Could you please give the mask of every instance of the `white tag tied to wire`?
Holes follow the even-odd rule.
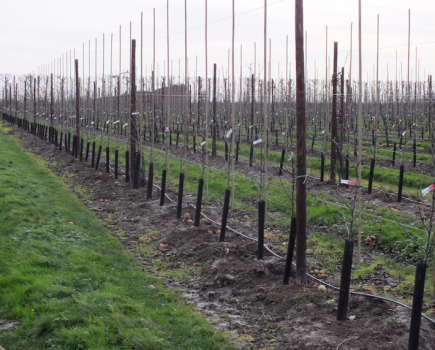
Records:
[[[231,129],[227,132],[226,137],[227,138],[229,138],[230,137],[232,133],[232,129]]]
[[[106,124],[110,124],[110,120],[109,119],[106,123]]]
[[[121,120],[118,120],[114,122],[113,125],[115,125],[121,122],[119,121]]]
[[[201,146],[204,146],[206,143],[204,140],[201,144]]]
[[[139,115],[139,112],[133,112],[132,115]]]
[[[351,180],[347,180],[343,179],[339,182],[342,184],[353,185],[358,185],[358,181]]]
[[[435,189],[435,184],[432,184],[432,185],[422,190],[421,189],[422,195],[426,195],[427,194],[433,190]]]
[[[402,136],[405,136],[406,132],[406,129],[402,134]]]
[[[291,151],[291,155],[288,159],[288,161],[291,161],[293,157],[294,153],[292,152]]]
[[[256,145],[262,142],[262,139],[260,139],[255,141],[254,140],[253,145]]]
[[[123,125],[124,128],[128,126],[130,124],[127,123]]]
[[[165,132],[168,133],[169,132],[169,128],[167,127],[166,126]]]

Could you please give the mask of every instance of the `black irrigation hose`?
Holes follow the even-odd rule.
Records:
[[[412,307],[406,305],[395,300],[380,296],[364,293],[358,292],[354,292],[350,291],[351,294],[361,296],[377,299],[385,301],[390,302],[404,308],[412,311]],[[317,278],[307,273],[305,274],[313,280],[330,288],[339,291],[339,288]],[[239,232],[228,226],[227,225],[227,229],[241,236],[253,241],[257,242],[256,239],[245,235]],[[283,259],[283,257],[275,253],[269,248],[265,245],[264,246],[270,253],[276,257]],[[201,211],[201,215],[216,225],[220,225],[219,223],[213,220],[207,216]],[[423,314],[420,315],[430,322],[435,324],[435,320],[432,319]],[[166,196],[171,202],[175,203],[167,194]],[[190,206],[196,209],[195,205],[190,204]],[[154,184],[159,190],[161,190],[159,186]],[[297,265],[293,262],[293,266]]]
[[[427,204],[413,200],[409,198],[403,197],[402,195],[402,199],[411,202],[416,203],[421,205],[430,206],[430,204]],[[316,177],[311,175],[307,175],[308,178],[317,179],[315,180],[320,180],[320,179]],[[390,195],[392,195],[398,197],[398,194],[396,194],[392,192],[384,192],[386,193]],[[374,188],[372,189],[380,192],[383,192],[383,191],[379,189]],[[362,188],[367,188],[367,186],[365,186],[361,185]]]

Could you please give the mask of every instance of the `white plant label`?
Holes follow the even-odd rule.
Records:
[[[118,120],[113,123],[115,125],[121,122],[119,121],[121,120]]]
[[[169,132],[169,128],[167,127],[166,126],[165,132],[168,133]]]
[[[127,123],[122,126],[125,127],[129,125],[128,123]]]
[[[402,136],[405,136],[406,132],[405,130],[402,134]]]
[[[227,132],[226,137],[227,138],[229,138],[230,137],[232,133],[232,129],[231,129]]]
[[[422,193],[422,195],[426,195],[427,194],[433,190],[435,189],[435,184],[432,184],[432,185],[426,188],[421,191]]]
[[[201,144],[201,146],[204,146],[206,143],[204,140]]]
[[[260,139],[255,141],[254,140],[253,145],[256,145],[262,142],[262,139]]]
[[[343,178],[340,182],[343,184],[352,185],[358,185],[358,181],[350,180],[343,180]]]

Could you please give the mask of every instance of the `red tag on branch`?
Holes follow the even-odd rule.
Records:
[[[358,185],[358,181],[350,180],[343,180],[342,178],[341,182],[342,184],[353,185]]]

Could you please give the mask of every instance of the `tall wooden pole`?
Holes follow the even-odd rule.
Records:
[[[288,107],[289,95],[288,97],[289,91],[288,87],[289,83],[288,68],[289,63],[288,56],[288,35],[286,35],[286,63],[285,84],[285,125],[286,141],[285,150],[287,153],[288,149],[288,144],[289,124],[290,126],[289,120]],[[292,211],[292,218],[294,213]]]
[[[151,134],[151,157],[150,162],[153,163],[154,161],[154,154],[155,132],[155,121],[156,117],[155,112],[155,84],[156,76],[155,49],[155,7],[153,10],[153,60],[152,79],[151,84],[152,82],[152,109],[151,113],[152,117],[152,126],[151,124],[152,129]]]
[[[350,58],[349,79],[349,94],[346,99],[348,101],[349,105],[349,113],[348,122],[353,130],[353,111],[352,106],[353,108],[352,101],[352,39],[353,23],[351,23],[350,38]],[[349,133],[350,131],[351,130],[349,126]],[[349,153],[349,147],[348,149],[348,155]]]
[[[329,93],[328,78],[328,28],[326,25],[326,36],[325,57],[325,95],[324,99],[325,103],[325,110],[324,131],[325,129],[324,136],[324,153],[326,157],[327,149],[327,131],[329,128],[327,127],[328,123],[328,107],[329,99],[328,101],[329,96],[328,91]]]
[[[53,75],[51,72],[51,85],[50,94],[51,98],[50,107],[50,124],[52,127],[53,123],[54,105],[54,100],[53,83]]]
[[[358,170],[358,261],[361,262],[361,239],[362,221],[361,212],[362,208],[361,193],[361,171],[362,149],[362,52],[361,29],[361,0],[359,0],[358,6],[359,16],[359,20],[358,24],[359,32],[358,34],[359,38],[359,77],[358,100],[358,156],[357,158],[358,162],[357,166]]]
[[[232,111],[232,121],[231,119],[232,124],[231,147],[231,169],[232,175],[231,173],[232,189],[232,209],[234,210],[235,206],[234,191],[234,178],[235,156],[234,148],[235,144],[235,71],[234,73],[235,67],[235,57],[234,53],[235,47],[234,43],[235,39],[235,0],[232,0]]]
[[[304,68],[303,7],[303,0],[295,0],[295,25],[296,79],[296,96],[297,130],[297,167],[296,190],[296,233],[297,237],[296,258],[296,280],[298,283],[305,284],[307,280],[306,273],[306,222],[307,218],[306,213],[306,127],[305,104],[305,85]]]
[[[171,90],[170,67],[170,57],[169,34],[169,0],[167,0],[167,77],[168,81],[167,86],[167,116],[166,116],[168,131],[170,129],[171,115],[170,109],[171,105]],[[170,141],[169,143],[170,131],[167,136],[166,147],[166,159],[167,179],[171,178],[170,177],[170,164],[169,153]]]
[[[208,132],[209,120],[208,122],[209,100],[210,100],[209,95],[208,71],[208,40],[207,42],[208,36],[208,2],[209,1],[205,0],[205,69],[206,97],[205,121],[205,133],[204,137],[205,145],[205,149],[206,155],[205,153],[206,179],[206,195],[209,196],[208,175]]]
[[[184,1],[185,9],[185,76],[184,89],[185,87],[184,105],[184,109],[183,132],[184,154],[184,172],[186,177],[187,164],[186,159],[187,161],[188,139],[188,106],[189,90],[188,71],[188,67],[187,44],[187,0]]]
[[[139,142],[140,148],[139,152],[141,152],[141,159],[143,159],[143,151],[144,137],[141,137],[141,134],[145,135],[144,128],[143,102],[144,96],[143,85],[144,87],[143,80],[143,12],[141,12],[141,46],[140,51],[141,49],[140,56],[141,61],[140,66],[140,82],[139,93],[140,101],[139,105],[140,111],[139,118]],[[151,158],[152,160],[152,155]]]
[[[336,154],[337,132],[337,92],[338,94],[337,87],[337,75],[338,43],[334,41],[334,53],[333,74],[332,78],[333,92],[332,102],[331,125],[331,146],[330,169],[330,180],[334,185],[336,180],[335,171]]]
[[[76,144],[75,149],[77,155],[80,151],[80,91],[79,76],[78,59],[75,59],[75,74],[76,94]]]
[[[217,123],[216,119],[217,97],[217,80],[216,76],[217,72],[217,64],[215,63],[213,67],[213,91],[212,112],[212,159],[216,159],[216,140],[217,134],[216,136]]]
[[[379,78],[379,13],[377,16],[377,51],[376,72],[376,113],[374,127],[375,128],[374,133],[375,144],[374,145],[374,158],[376,162],[377,154],[377,135],[376,128],[377,130],[379,126],[380,110],[380,99]]]
[[[27,112],[27,78],[24,83],[24,112],[23,110],[24,114],[24,120],[26,120]],[[31,82],[31,78],[30,76],[30,80]],[[31,92],[31,88],[30,86],[30,90]]]
[[[136,44],[136,40],[132,38],[131,45],[131,69],[130,88],[131,94],[130,117],[129,121],[130,133],[130,174],[134,174],[135,170],[136,150],[137,134],[136,111],[136,85],[135,62]],[[131,176],[131,180],[133,183],[134,176]]]
[[[428,92],[429,98],[428,117],[428,126],[429,126],[428,130],[430,139],[433,139],[432,134],[433,136],[432,123],[432,76],[431,74],[428,78]]]
[[[263,139],[264,147],[264,159],[262,173],[262,180],[264,188],[265,211],[267,216],[267,170],[268,162],[267,164],[268,144],[268,131],[267,106],[268,102],[267,89],[267,31],[267,0],[264,0],[264,58],[263,62],[264,66],[263,68],[264,72],[263,83],[263,100],[264,112],[263,121],[263,133],[264,141]]]
[[[411,24],[410,19],[410,8],[408,11],[408,57],[407,72],[407,76],[406,99],[406,103],[407,109],[405,115],[405,131],[408,127],[409,121],[408,119],[409,109],[410,87],[410,28]]]
[[[36,78],[34,78],[33,91],[33,117],[34,127],[36,127]],[[38,78],[39,80],[39,77]]]

